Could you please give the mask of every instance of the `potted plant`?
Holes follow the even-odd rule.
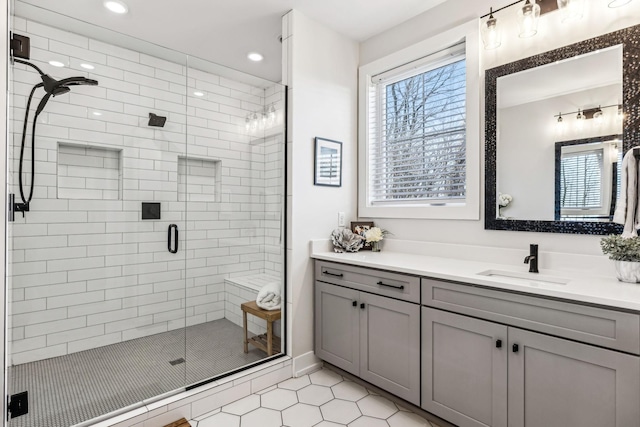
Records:
[[[640,283],[640,237],[623,237],[619,235],[611,235],[601,239],[601,247],[604,254],[609,255],[609,258],[614,261],[616,269],[617,277],[619,281],[634,283]]]

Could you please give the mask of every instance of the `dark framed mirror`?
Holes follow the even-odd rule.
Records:
[[[558,204],[558,180],[556,154],[556,147],[585,145],[587,141],[622,135],[622,142],[617,143],[622,155],[640,142],[640,25],[637,25],[487,70],[485,76],[485,229],[502,230],[604,235],[621,233],[623,227],[610,221],[613,206],[600,206],[600,210],[580,213],[577,205],[563,213]],[[607,197],[615,203],[614,195],[603,191],[601,203]],[[614,174],[613,169],[606,168],[612,175],[606,178],[608,186]],[[613,151],[605,156],[611,160]],[[568,153],[579,148],[565,149]]]

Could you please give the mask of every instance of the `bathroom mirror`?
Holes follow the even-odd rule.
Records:
[[[640,117],[636,88],[640,82],[638,70],[638,48],[632,44],[640,36],[640,26],[635,26],[487,70],[485,76],[486,93],[485,166],[485,229],[590,234],[621,233],[621,226],[610,221],[618,191],[619,159],[631,147],[638,145]],[[562,187],[562,179],[579,179],[568,174],[571,160],[576,168],[582,160],[582,178],[589,177],[588,188],[573,186],[573,200],[565,196],[566,208],[562,208],[561,191],[568,195],[569,187]],[[561,174],[563,152],[565,159],[565,175]],[[588,152],[596,153],[589,158]]]

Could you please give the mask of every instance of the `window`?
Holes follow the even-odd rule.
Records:
[[[560,210],[561,219],[569,220],[580,217],[580,220],[604,218],[608,219],[612,214],[613,205],[619,185],[618,168],[613,168],[617,161],[619,144],[617,140],[603,142],[578,144],[561,146],[561,150],[557,188],[558,194],[557,206]]]
[[[421,67],[409,76],[387,82],[382,80],[372,86],[371,109],[374,113],[370,127],[377,129],[370,139],[370,202],[374,204],[390,202],[432,202],[439,203],[463,201],[465,197],[465,160],[466,76],[463,53],[446,60],[444,65],[440,61]]]
[[[454,31],[432,39],[360,68],[360,121],[361,125],[359,159],[360,170],[359,189],[359,217],[416,218],[445,218],[478,219],[479,161],[478,114],[479,98],[477,57],[467,51],[467,46],[473,46],[473,31],[469,31],[462,41],[459,28],[457,41],[450,41]]]

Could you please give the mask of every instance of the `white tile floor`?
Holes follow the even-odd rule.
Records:
[[[439,427],[434,424],[400,406],[329,370],[324,369],[302,377],[290,379],[218,409],[191,421],[192,427],[344,427]]]

